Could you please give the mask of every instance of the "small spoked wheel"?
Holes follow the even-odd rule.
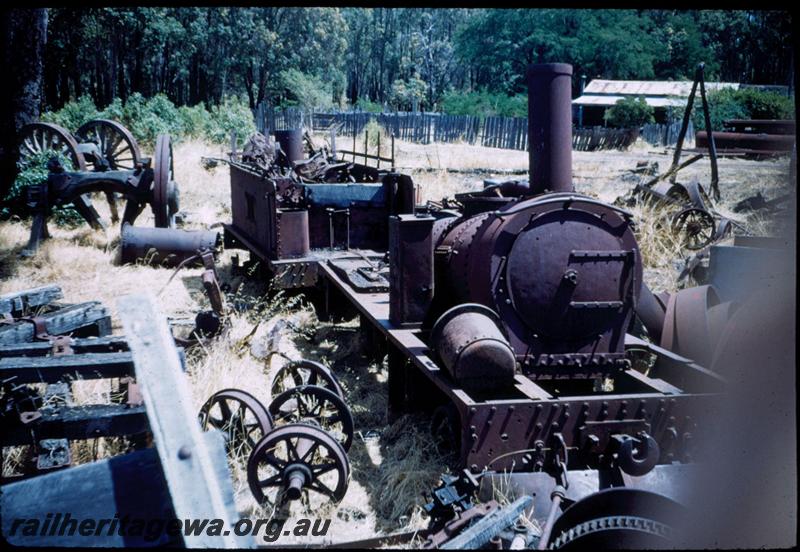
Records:
[[[135,139],[128,129],[115,121],[104,119],[96,119],[83,124],[75,133],[76,138],[82,143],[93,143],[97,145],[101,153],[109,164],[110,170],[127,170],[134,169],[137,163],[141,162],[141,152]]]
[[[153,165],[153,174],[152,199],[151,204],[155,220],[155,226],[161,228],[175,228],[175,215],[178,210],[178,189],[174,179],[174,164],[171,140],[169,134],[161,134],[157,136]]]
[[[61,153],[72,162],[72,171],[86,171],[85,157],[78,151],[78,145],[69,131],[58,125],[50,123],[36,122],[24,126],[20,131],[20,138],[19,147],[20,159],[23,164],[28,163],[32,157],[46,151]]]
[[[238,456],[246,456],[254,449],[259,440],[271,431],[274,425],[270,413],[255,397],[243,391],[235,389],[225,389],[216,393],[204,404],[199,413],[200,424],[203,429],[214,428],[222,431],[226,437],[226,447],[229,455]]]
[[[679,237],[682,245],[689,250],[698,250],[710,244],[713,240],[715,229],[715,222],[713,216],[709,212],[702,209],[694,208],[687,208],[676,214],[672,223],[672,230],[675,235]]]
[[[307,385],[313,385],[325,388],[337,394],[340,398],[344,398],[342,389],[333,373],[323,365],[317,362],[303,359],[290,362],[279,369],[272,382],[271,390],[273,398],[292,388]]]
[[[304,424],[290,424],[278,428],[258,442],[248,461],[247,470],[248,484],[255,498],[261,504],[269,503],[277,505],[287,501],[300,499],[306,493],[308,506],[320,505],[318,500],[340,502],[345,495],[349,482],[350,467],[346,454],[339,442],[318,427]],[[316,500],[312,499],[312,495],[316,495]]]
[[[273,418],[274,422],[277,426],[288,424],[302,423],[315,425],[332,435],[342,446],[347,452],[352,443],[354,433],[352,416],[350,410],[341,398],[330,390],[315,385],[304,385],[287,390],[275,397],[269,407],[269,411]]]

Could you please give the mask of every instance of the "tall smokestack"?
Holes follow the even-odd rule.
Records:
[[[528,95],[528,127],[529,149],[530,196],[550,191],[557,192],[573,192],[571,165],[572,141],[572,122],[571,89],[572,66],[567,63],[529,64],[527,71]]]

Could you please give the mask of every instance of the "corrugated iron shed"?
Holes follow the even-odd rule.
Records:
[[[574,105],[595,106],[612,106],[618,101],[627,97],[643,97],[648,104],[653,107],[684,106],[691,91],[692,81],[647,81],[594,79],[585,87],[583,95],[573,101]],[[715,82],[704,83],[708,91],[726,88],[738,89],[741,85],[737,83]]]

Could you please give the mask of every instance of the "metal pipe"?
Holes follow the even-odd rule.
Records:
[[[149,264],[160,264],[173,267],[194,256],[201,250],[215,251],[220,247],[222,239],[220,233],[215,230],[205,230],[193,231],[165,228],[155,228],[137,227],[124,223],[121,234],[121,257],[123,263],[134,263],[141,259],[145,260]],[[199,257],[196,262],[203,262]]]
[[[527,71],[529,116],[528,121],[529,149],[530,195],[535,195],[550,191],[561,192],[573,192],[571,167],[572,135],[571,80],[572,66],[566,63],[530,64]]]
[[[304,159],[303,136],[303,129],[294,129],[288,130],[275,131],[275,139],[280,145],[289,162],[293,163]]]
[[[560,509],[560,505],[565,495],[565,490],[563,486],[557,484],[551,495],[551,507],[537,547],[537,549],[542,550],[548,549],[547,548],[553,526]]]

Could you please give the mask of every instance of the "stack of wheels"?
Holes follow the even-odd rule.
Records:
[[[305,496],[307,506],[313,507],[327,501],[339,502],[345,495],[349,482],[350,469],[347,453],[353,441],[353,422],[351,413],[343,399],[341,387],[333,374],[321,364],[307,360],[291,361],[278,371],[272,383],[272,401],[266,409],[254,396],[239,390],[227,389],[214,394],[200,410],[200,422],[204,430],[210,427],[222,430],[226,436],[228,455],[240,458],[247,456],[247,474],[249,487],[259,504],[279,505]]]

